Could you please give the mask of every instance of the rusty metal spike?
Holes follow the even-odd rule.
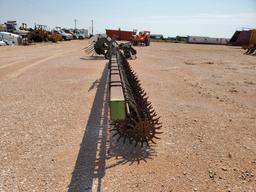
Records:
[[[158,126],[162,126],[162,122],[159,122],[159,120],[155,120],[157,121],[153,121],[153,124]]]
[[[159,121],[159,119],[153,120],[155,119],[152,120],[153,124],[158,125],[162,125],[162,122]]]
[[[119,141],[120,140],[122,136],[120,135],[118,139],[117,140],[118,143]]]
[[[137,121],[132,118],[129,120],[131,121],[136,124],[137,124]]]
[[[116,136],[119,135],[119,132],[118,132],[113,135],[111,136],[114,137]]]
[[[160,138],[154,135],[153,138],[160,139]]]
[[[147,101],[145,103],[146,106],[152,106],[152,103],[151,103]]]
[[[126,138],[128,136],[125,136],[123,142],[123,144],[125,144]]]
[[[145,97],[147,95],[145,91],[144,90],[140,93],[142,97]]]
[[[149,116],[151,116],[151,118],[152,118],[157,116],[156,112],[155,112]]]
[[[160,116],[154,119],[151,119],[154,121],[158,121],[161,117]]]
[[[153,109],[153,107],[154,106],[150,105],[148,106],[147,107],[148,111],[149,110]]]
[[[135,128],[133,127],[135,126],[130,123],[128,123],[127,126],[128,128],[128,126],[132,128]]]
[[[155,113],[157,112],[153,109],[150,110],[148,110],[150,114]]]
[[[163,127],[162,126],[162,122],[157,122],[153,124]]]

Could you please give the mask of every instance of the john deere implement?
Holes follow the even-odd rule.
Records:
[[[136,147],[139,143],[142,147],[144,144],[148,145],[151,143],[155,143],[155,139],[159,139],[158,134],[161,134],[160,130],[161,128],[160,118],[157,114],[153,108],[151,103],[148,99],[146,92],[141,88],[141,85],[136,74],[132,69],[122,52],[121,52],[117,43],[112,41],[109,45],[109,52],[111,53],[109,59],[109,83],[110,99],[109,105],[110,105],[111,131],[114,131],[113,136],[118,136],[117,140],[123,139],[124,144],[127,141],[135,144]]]
[[[109,57],[109,43],[112,42],[113,42],[111,38],[103,34],[97,34],[90,39],[90,42],[88,46],[84,49],[86,53],[92,56],[96,54],[99,55],[104,55],[105,59],[108,59]],[[136,54],[137,52],[133,47],[131,43],[120,43],[118,46],[120,51],[121,49],[125,57],[131,59],[136,58]]]

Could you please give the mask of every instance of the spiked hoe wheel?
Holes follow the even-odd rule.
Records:
[[[115,45],[118,43],[114,43],[110,48],[111,55],[109,59],[109,65],[110,75],[109,79],[110,99],[110,116],[112,123],[112,127],[111,131],[115,131],[113,135],[118,137],[118,142],[122,137],[124,144],[127,140],[131,143],[135,143],[135,147],[139,144],[143,147],[144,144],[148,145],[151,143],[155,143],[154,139],[160,139],[156,135],[163,133],[160,130],[162,126],[160,119],[149,101],[146,93],[141,87],[141,85],[136,74],[132,69],[125,57]]]

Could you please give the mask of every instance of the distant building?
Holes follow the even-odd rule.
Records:
[[[216,38],[201,36],[188,36],[188,43],[197,44],[210,44],[223,45],[227,45],[229,41],[229,39],[225,38]]]
[[[176,36],[176,40],[180,42],[187,42],[188,40],[188,36]]]
[[[159,39],[163,40],[164,38],[165,37],[161,34],[150,34],[150,38],[153,39]]]

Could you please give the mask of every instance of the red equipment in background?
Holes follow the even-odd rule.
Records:
[[[137,45],[141,45],[145,44],[143,45],[148,46],[150,45],[150,31],[142,31],[140,32],[139,32],[135,35],[132,36],[132,43],[135,47]]]
[[[107,36],[108,36],[116,40],[132,41],[130,40],[133,38],[131,37],[137,33],[133,31],[124,31],[120,29],[118,30],[106,29],[106,32]]]

